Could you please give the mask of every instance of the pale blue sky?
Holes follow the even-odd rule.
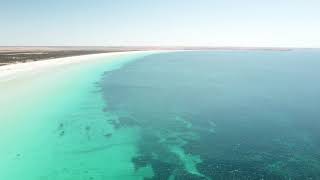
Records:
[[[320,47],[320,0],[0,0],[0,45],[124,45],[178,45],[201,46],[263,46],[286,47]]]

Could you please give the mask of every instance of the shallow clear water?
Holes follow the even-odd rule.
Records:
[[[135,142],[138,138],[135,128],[121,130],[113,132],[114,128],[106,121],[110,117],[102,111],[105,106],[99,82],[104,72],[114,70],[131,61],[136,60],[151,53],[137,53],[113,57],[92,59],[83,63],[55,67],[28,73],[11,81],[0,82],[0,119],[1,123],[0,130],[0,179],[17,180],[52,180],[63,179],[67,180],[108,179],[116,179],[120,176],[128,176],[132,179],[141,179],[139,172],[135,172],[131,160],[136,153]],[[112,138],[105,137],[109,133],[113,133]]]
[[[15,81],[0,84],[0,147],[0,179],[20,180],[61,179],[71,180],[123,179],[127,180],[150,179],[168,180],[215,179],[320,179],[320,173],[320,93],[319,74],[320,62],[320,51],[296,50],[294,51],[233,51],[150,53],[140,53],[119,57],[113,61],[98,59],[86,63],[55,69]]]

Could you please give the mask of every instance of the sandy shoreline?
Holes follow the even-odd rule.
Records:
[[[0,66],[0,82],[11,80],[26,73],[34,73],[37,71],[41,70],[41,71],[52,68],[61,66],[77,64],[81,63],[88,62],[93,59],[100,58],[112,58],[120,56],[125,55],[135,54],[145,52],[159,52],[157,51],[128,51],[126,52],[119,52],[101,53],[85,55],[80,55],[68,57],[59,58],[43,60],[18,63],[5,65],[4,66]]]

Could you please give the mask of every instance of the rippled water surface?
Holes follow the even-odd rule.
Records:
[[[111,121],[117,129],[135,127],[139,129],[141,138],[138,142],[138,154],[132,159],[136,170],[148,166],[152,168],[154,174],[153,179],[320,179],[320,85],[319,81],[320,73],[320,51],[297,51],[269,51],[234,52],[230,51],[220,52],[181,52],[153,55],[132,63],[118,70],[107,73],[103,80],[103,92],[107,105],[106,112],[116,113],[119,118]]]
[[[287,179],[320,179],[320,82],[320,52],[315,50],[294,50],[290,51],[197,51],[150,53],[143,52],[108,58],[93,59],[84,63],[31,73],[19,79],[0,83],[0,179],[9,180],[155,180],[245,179],[266,179],[278,180]]]

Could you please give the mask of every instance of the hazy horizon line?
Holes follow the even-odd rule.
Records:
[[[320,49],[320,47],[306,47],[300,46],[302,47],[296,46],[219,46],[191,45],[179,46],[181,45],[0,45],[0,47],[90,47],[109,48],[239,48],[248,49],[252,48],[261,49],[271,49],[269,48],[276,49]]]

